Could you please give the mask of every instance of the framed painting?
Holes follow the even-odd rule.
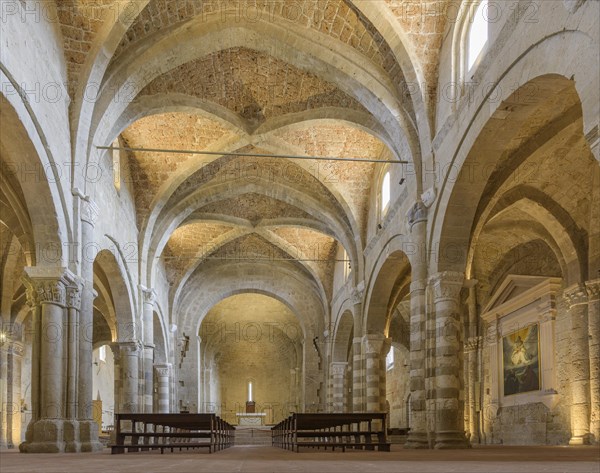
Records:
[[[513,332],[503,337],[503,364],[504,396],[540,390],[541,382],[540,378],[539,335],[539,328],[538,324],[533,324]]]

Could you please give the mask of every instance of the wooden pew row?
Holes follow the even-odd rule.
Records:
[[[207,448],[210,453],[232,446],[234,441],[234,427],[214,414],[149,414],[127,413],[129,414],[115,414],[115,444],[110,446],[112,454],[153,450],[160,450],[161,454],[167,449],[174,450]]]
[[[386,413],[295,413],[272,428],[272,445],[298,452],[300,447],[321,448],[338,448],[345,452],[346,448],[385,451],[390,451],[390,444],[387,439],[386,418]]]

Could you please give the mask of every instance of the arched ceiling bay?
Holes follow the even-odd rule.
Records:
[[[128,167],[142,252],[142,278],[152,283],[159,265],[163,265],[174,296],[209,268],[234,264],[231,255],[269,260],[314,287],[326,307],[331,300],[336,251],[341,243],[358,269],[365,242],[377,163],[258,158],[251,156],[259,153],[365,159],[398,159],[419,159],[415,109],[398,58],[379,29],[375,16],[363,14],[360,3],[347,0],[251,1],[203,0],[194,1],[154,0],[139,3],[125,22],[121,17],[122,37],[98,33],[105,27],[95,19],[117,5],[107,0],[90,9],[84,1],[69,0],[59,5],[59,19],[64,38],[69,74],[78,74],[91,52],[100,49],[93,41],[111,37],[110,56],[106,60],[102,94],[95,106],[89,137],[95,144],[111,139],[120,131],[123,145],[134,148],[169,149],[174,153],[131,151],[121,153]],[[378,6],[386,17],[393,18],[411,34],[403,36],[427,49],[439,48],[444,25],[403,21],[396,4]],[[130,84],[135,93],[127,103],[116,103],[108,94],[113,90],[122,92]],[[437,66],[437,55],[423,52],[409,57],[427,62],[426,75]],[[226,154],[214,156],[183,154],[177,150],[204,150]],[[242,20],[242,27],[232,23],[232,18]]]

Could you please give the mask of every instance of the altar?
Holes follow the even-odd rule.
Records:
[[[238,426],[261,426],[266,425],[264,421],[267,413],[236,413],[237,421]]]

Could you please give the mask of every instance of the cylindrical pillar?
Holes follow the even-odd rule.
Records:
[[[429,282],[433,290],[436,325],[435,366],[435,449],[456,448],[466,448],[470,446],[466,439],[464,429],[463,414],[459,400],[460,392],[460,380],[459,376],[460,364],[459,352],[460,348],[460,327],[459,298],[464,279],[464,274],[455,272],[443,272],[430,277]]]
[[[585,282],[588,294],[588,320],[590,380],[590,403],[591,407],[590,420],[590,432],[593,436],[596,442],[600,442],[600,279]]]
[[[168,413],[170,404],[170,380],[171,364],[167,363],[155,365],[156,375],[157,373],[158,389],[158,413]]]
[[[81,302],[79,314],[79,357],[77,369],[77,412],[80,446],[81,451],[85,452],[102,450],[103,446],[98,439],[99,428],[93,417],[92,411],[93,401],[93,345],[93,302],[97,294],[93,287],[93,264],[96,257],[96,245],[94,239],[94,225],[99,213],[98,206],[88,198],[82,198],[80,202],[81,206],[81,231],[82,253],[80,274],[83,285],[81,293]]]
[[[425,381],[426,376],[425,365],[426,348],[425,344],[426,336],[425,323],[426,319],[425,300],[427,268],[426,236],[427,212],[422,202],[416,202],[408,216],[408,223],[413,241],[418,243],[418,255],[412,260],[410,294],[410,401],[409,405],[410,413],[410,431],[404,447],[420,449],[429,447],[427,431],[426,392]]]
[[[331,388],[332,394],[331,399],[333,412],[340,413],[345,412],[345,393],[346,389],[345,384],[345,376],[347,368],[347,362],[332,362],[330,367],[331,379]]]
[[[363,316],[362,309],[363,303],[364,289],[354,288],[351,294],[351,300],[353,307],[353,338],[352,342],[353,346],[352,355],[352,412],[360,412],[366,410],[364,378],[364,362],[362,342],[363,328],[362,318]]]
[[[363,336],[363,348],[365,356],[366,386],[366,410],[369,412],[381,412],[381,391],[380,387],[381,377],[381,359],[385,341],[384,335],[372,334]]]
[[[139,369],[139,360],[142,350],[142,343],[135,341],[121,342],[117,344],[120,351],[120,385],[121,390],[118,403],[119,413],[132,413],[139,412],[138,407],[138,391],[139,381],[138,377]]]
[[[363,388],[363,367],[362,344],[362,337],[353,337],[353,365],[352,372],[353,376],[352,383],[352,412],[358,412],[365,411],[366,407],[364,403]]]
[[[465,357],[465,409],[466,427],[469,433],[469,439],[472,444],[480,442],[479,425],[479,413],[477,410],[479,393],[478,390],[478,355],[482,338],[478,336],[478,322],[476,288],[477,280],[470,280],[468,283],[469,290],[468,309],[467,339],[464,347]]]
[[[143,341],[144,345],[143,356],[143,412],[148,413],[152,413],[153,402],[154,344],[154,332],[153,327],[154,323],[153,318],[156,295],[153,289],[149,289],[142,287],[141,289],[143,300]]]
[[[570,376],[570,385],[572,397],[570,410],[571,418],[571,434],[570,445],[590,444],[590,366],[588,334],[588,301],[587,292],[584,284],[576,284],[564,290],[564,296],[569,308],[569,316],[571,323],[571,338],[570,351],[571,355]]]
[[[66,329],[67,339],[66,349],[67,355],[67,363],[66,367],[67,371],[67,382],[66,405],[67,412],[66,417],[70,419],[76,419],[78,416],[78,395],[79,357],[77,356],[79,348],[79,314],[81,298],[81,291],[82,287],[78,285],[72,285],[67,288],[67,325]]]

